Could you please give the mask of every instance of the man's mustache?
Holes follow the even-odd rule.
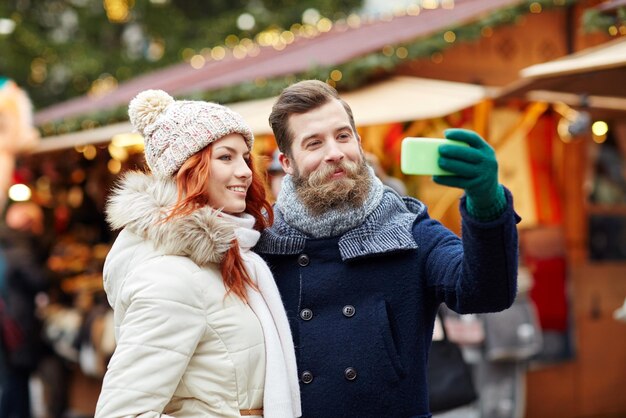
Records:
[[[349,179],[356,177],[359,171],[359,164],[351,161],[341,161],[337,163],[326,163],[310,174],[308,181],[308,183],[312,186],[320,185],[324,183],[334,174],[339,170],[343,171]]]

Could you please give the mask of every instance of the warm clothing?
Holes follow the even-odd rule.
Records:
[[[324,238],[338,236],[362,224],[367,217],[377,208],[383,196],[384,187],[381,181],[374,174],[373,169],[368,167],[370,175],[370,189],[367,197],[361,206],[351,211],[350,216],[345,216],[345,211],[337,209],[328,209],[324,214],[316,216],[312,215],[298,197],[293,180],[292,175],[286,175],[283,180],[281,189],[276,202],[276,209],[282,213],[285,223],[313,238]]]
[[[270,270],[262,258],[251,250],[260,238],[260,233],[253,229],[255,219],[251,216],[239,218],[222,214],[240,227],[235,229],[241,255],[247,270],[255,280],[260,292],[248,292],[250,306],[257,316],[263,329],[266,349],[266,368],[264,400],[265,410],[264,417],[301,415],[300,401],[295,354],[290,328],[276,284]],[[284,393],[291,394],[291,399],[283,399]]]
[[[429,217],[425,206],[416,199],[400,197],[387,187],[380,203],[361,225],[339,236],[314,240],[287,223],[281,210],[275,210],[275,224],[263,233],[256,250],[268,261],[282,295],[292,329],[301,383],[303,418],[345,417],[374,418],[430,417],[426,381],[426,365],[437,308],[443,302],[459,313],[498,311],[510,306],[516,294],[517,243],[516,223],[519,219],[514,212],[510,193],[506,191],[508,205],[499,218],[490,222],[478,222],[465,211],[465,198],[461,203],[463,240]]]
[[[28,383],[32,371],[36,369],[43,355],[44,345],[41,335],[41,322],[36,316],[35,295],[48,289],[50,277],[45,267],[46,251],[39,241],[40,237],[26,231],[2,227],[0,231],[0,251],[4,260],[0,273],[0,294],[6,315],[15,321],[21,337],[16,343],[16,347],[11,348],[2,340],[4,336],[0,336],[1,347],[0,362],[2,392],[0,398],[0,417],[27,417],[31,415],[29,389]]]
[[[104,286],[114,313],[117,348],[109,364],[96,410],[96,417],[201,417],[240,417],[240,410],[264,408],[265,417],[292,417],[300,415],[295,360],[289,331],[278,293],[267,267],[258,256],[249,251],[260,235],[253,229],[254,219],[248,215],[236,219],[207,207],[199,209],[190,215],[167,222],[161,222],[177,197],[176,187],[172,179],[160,179],[140,173],[131,173],[126,176],[108,204],[107,215],[114,228],[124,227],[108,255],[104,269]],[[249,289],[250,304],[227,292],[222,279],[218,262],[236,237],[248,272],[260,288],[260,294]]]
[[[240,134],[246,142],[248,150],[252,149],[254,139],[252,131],[241,115],[222,105],[204,101],[176,100],[163,90],[145,90],[138,94],[129,104],[129,118],[132,125],[144,137],[144,157],[153,174],[157,176],[170,177],[193,155],[204,149],[212,143],[233,133]]]
[[[0,295],[5,301],[7,313],[17,322],[24,338],[23,343],[13,353],[5,353],[5,357],[9,366],[29,370],[34,370],[41,356],[43,345],[41,338],[41,323],[35,313],[36,309],[35,298],[36,294],[47,290],[50,282],[49,273],[45,266],[47,254],[45,249],[40,245],[38,236],[28,232],[2,227],[0,231],[0,249],[4,254],[5,266],[1,284]]]

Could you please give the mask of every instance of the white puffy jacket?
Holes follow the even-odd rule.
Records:
[[[225,221],[209,208],[199,209],[189,216],[164,223],[160,222],[176,197],[176,188],[171,180],[160,179],[141,173],[129,173],[122,181],[107,205],[108,220],[114,229],[123,228],[107,257],[104,269],[104,286],[114,313],[117,347],[109,364],[96,410],[96,418],[133,417],[240,417],[240,410],[263,408],[266,365],[264,334],[259,320],[251,308],[237,297],[226,292],[217,263],[235,237],[233,225]],[[291,407],[283,416],[295,417]]]

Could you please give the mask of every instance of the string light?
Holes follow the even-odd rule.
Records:
[[[399,47],[396,51],[396,56],[401,59],[403,59],[407,58],[408,54],[408,52],[407,48],[403,47]]]
[[[225,39],[225,43],[226,47],[230,48],[234,48],[235,46],[239,44],[240,41],[238,36],[237,36],[233,34],[229,34]]]
[[[102,95],[110,92],[116,89],[118,85],[118,82],[116,78],[109,74],[105,73],[92,83],[90,88],[87,94],[94,96]]]
[[[235,46],[232,52],[233,52],[233,56],[237,59],[242,59],[246,57],[248,53],[248,51],[245,46],[244,46],[240,44],[240,45]]]
[[[444,40],[449,43],[454,43],[456,39],[456,34],[452,31],[446,31],[443,35]]]
[[[436,64],[443,62],[443,54],[439,52],[436,52],[431,55],[431,61]]]
[[[327,18],[323,18],[318,21],[316,26],[319,31],[322,32],[327,32],[331,30],[333,25],[332,21]]]
[[[134,6],[134,0],[104,0],[103,3],[107,16],[108,20],[113,23],[123,23],[127,21],[129,17],[130,13],[130,9]]]
[[[421,3],[422,8],[427,9],[435,9],[437,8],[439,4],[438,0],[422,0]]]
[[[165,45],[163,39],[153,39],[150,43],[146,52],[146,58],[153,62],[160,60],[163,56],[165,52]]]
[[[11,19],[4,18],[0,18],[0,35],[10,35],[14,30],[16,26],[16,23]]]
[[[410,5],[407,9],[407,14],[410,16],[416,16],[420,14],[421,10],[419,6],[417,5]]]
[[[95,146],[91,145],[87,145],[84,150],[83,153],[84,158],[88,160],[94,160],[97,155],[97,150]]]
[[[600,121],[595,121],[592,125],[592,133],[596,136],[602,136],[607,134],[608,132],[608,124],[604,121],[598,120]]]
[[[43,83],[47,77],[47,65],[46,61],[42,58],[35,58],[31,63],[31,67],[30,78],[34,83],[39,84]]]
[[[14,201],[19,202],[27,201],[31,198],[32,194],[31,190],[27,185],[23,184],[14,184],[9,188],[8,193],[10,199]]]
[[[194,50],[190,48],[186,48],[182,51],[181,55],[183,59],[185,62],[189,62],[194,55],[196,54]]]
[[[107,166],[108,169],[111,174],[118,174],[121,170],[122,166],[121,162],[115,159],[112,159],[108,161]]]
[[[255,19],[253,15],[249,13],[243,13],[238,17],[237,22],[237,26],[239,29],[243,31],[247,31],[251,30],[255,27],[256,23]]]
[[[190,63],[191,67],[195,69],[200,69],[205,66],[206,60],[203,55],[196,54],[191,58]]]
[[[341,80],[343,75],[341,71],[339,70],[333,70],[332,72],[331,70],[330,76],[331,80],[337,82]]]
[[[219,61],[225,58],[226,54],[226,50],[224,47],[220,46],[215,46],[211,51],[211,58],[217,61]]]
[[[321,17],[319,11],[313,8],[309,8],[304,11],[302,15],[302,22],[306,24],[313,25],[317,24]]]
[[[354,29],[360,27],[361,23],[361,17],[355,14],[350,14],[347,19],[347,23],[349,27]]]
[[[441,0],[441,7],[444,9],[453,9],[455,5],[455,4],[454,0]]]
[[[292,32],[288,31],[283,31],[280,36],[280,37],[285,43],[290,44],[295,40],[295,36]]]

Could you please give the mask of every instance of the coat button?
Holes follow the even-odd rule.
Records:
[[[345,378],[350,381],[352,381],[356,379],[357,375],[357,373],[355,369],[351,367],[349,367],[345,369],[344,374]]]
[[[301,375],[301,380],[304,384],[308,384],[312,382],[313,380],[313,374],[309,371],[303,371]]]
[[[300,311],[300,316],[303,320],[308,321],[312,319],[313,315],[313,313],[311,309],[305,308]]]
[[[342,312],[344,316],[349,318],[355,315],[355,311],[356,313],[354,306],[350,305],[347,305],[343,307]]]
[[[308,265],[309,265],[310,260],[308,255],[304,254],[300,254],[298,258],[298,263],[301,267],[305,267]]]

